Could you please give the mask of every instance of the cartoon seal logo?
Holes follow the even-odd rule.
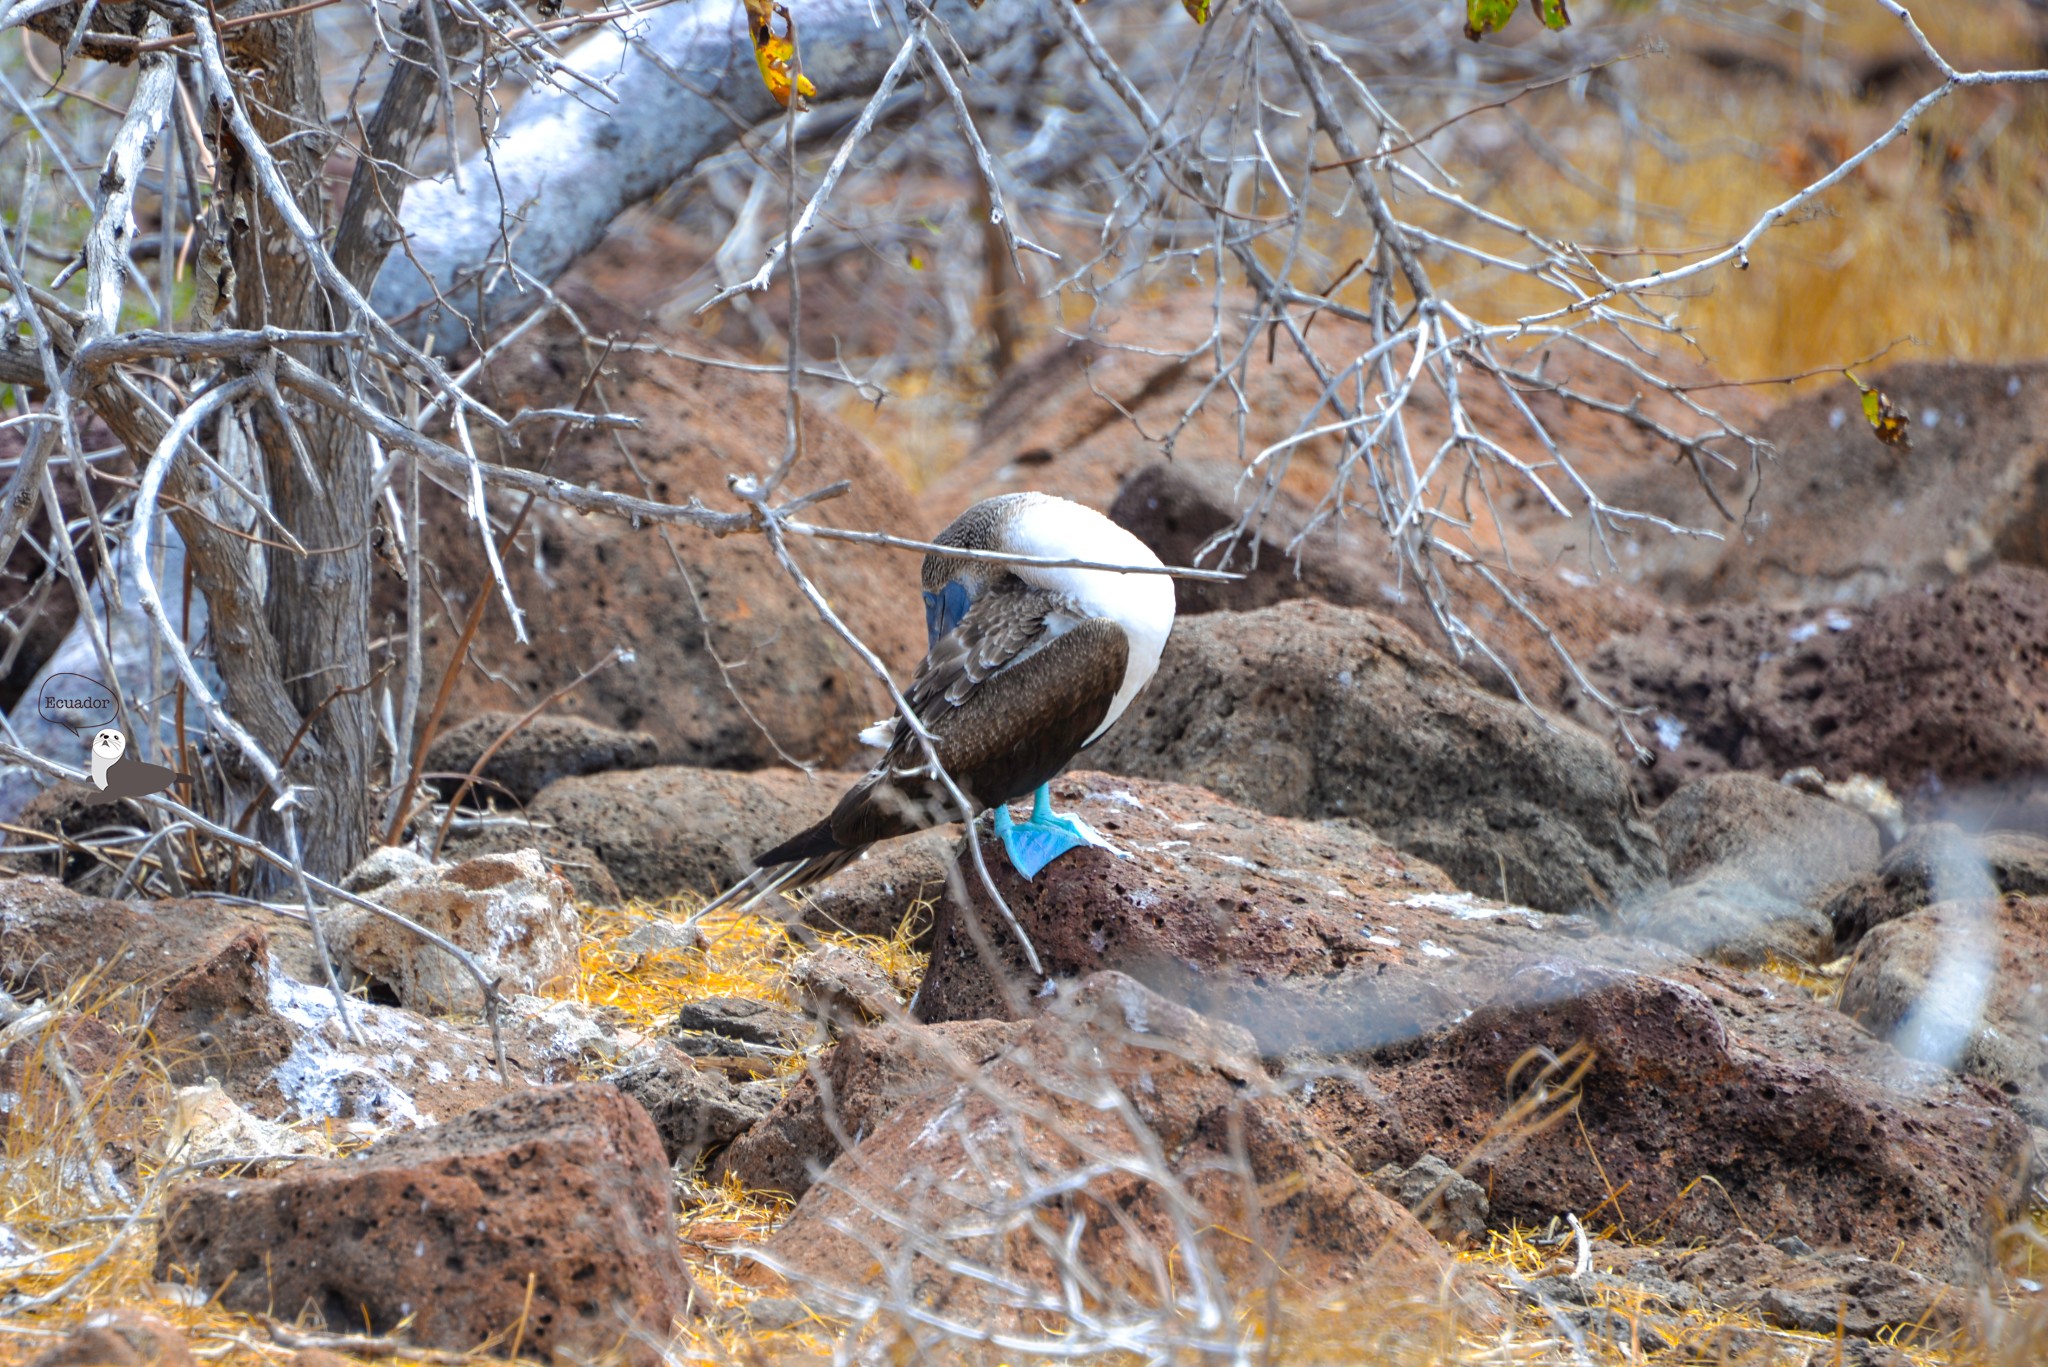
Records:
[[[127,738],[119,728],[102,728],[95,736],[92,745],[91,777],[94,786],[114,799],[140,798],[163,792],[175,782],[189,784],[193,776],[159,765],[149,764],[127,756]]]

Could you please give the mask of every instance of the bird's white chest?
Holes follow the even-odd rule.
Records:
[[[1016,573],[1028,582],[1062,596],[1083,616],[1113,621],[1125,631],[1129,649],[1124,680],[1105,717],[1088,739],[1090,743],[1115,723],[1156,670],[1174,621],[1175,603],[1172,580],[1163,574],[1121,574],[1104,570],[1016,566]],[[1160,567],[1162,562],[1136,537],[1101,515],[1072,504],[1050,501],[1024,507],[1009,528],[1009,548],[1021,554],[1136,566]]]

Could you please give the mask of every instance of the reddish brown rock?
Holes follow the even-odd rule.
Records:
[[[282,1059],[291,1047],[287,1031],[270,1010],[267,971],[268,937],[235,912],[202,900],[134,904],[80,896],[49,879],[27,877],[0,880],[0,979],[10,991],[33,996],[56,995],[93,974],[102,1011],[116,998],[131,998],[138,1017],[149,1012],[152,1041],[176,1082],[195,1082],[209,1075],[225,1078],[258,1075]]]
[[[1720,541],[1641,534],[1619,547],[1625,574],[1664,599],[1702,604],[1735,600],[1805,603],[1818,610],[1947,583],[1998,561],[2048,567],[2048,365],[1909,361],[1862,377],[1886,391],[1911,422],[1909,451],[1877,443],[1861,414],[1859,393],[1843,378],[1784,405],[1749,428],[1774,447],[1777,458],[1754,462],[1736,451],[1736,469],[1712,473],[1723,506],[1744,516],[1739,534]],[[1578,460],[1579,469],[1611,503],[1691,526],[1731,530],[1731,524],[1694,480],[1674,476],[1668,461],[1618,459],[1619,446],[1602,443]],[[1530,528],[1540,559],[1589,549],[1582,525],[1553,522]]]
[[[931,1026],[892,1023],[852,1032],[810,1065],[777,1106],[733,1142],[715,1164],[712,1179],[737,1178],[746,1188],[801,1196],[844,1149],[844,1141],[874,1131],[894,1113],[915,1100],[951,1089],[1001,1057],[1021,1037],[1022,1024],[992,1021],[965,1021]]]
[[[1905,590],[1862,607],[1797,610],[1731,604],[1669,615],[1638,633],[1614,637],[1585,662],[1590,676],[1622,704],[1648,709],[1663,754],[1655,769],[1635,771],[1646,792],[1665,796],[1693,777],[1734,767],[1773,775],[1810,764],[1832,779],[1859,772],[1881,779],[1922,811],[1969,798],[1956,789],[2037,781],[2048,772],[2048,571],[2002,564],[1939,590]],[[1586,716],[1584,701],[1565,700],[1564,711]]]
[[[1908,1055],[1950,1067],[1998,1087],[2033,1124],[2048,1125],[2048,992],[2042,985],[2043,964],[2048,964],[2048,898],[2009,896],[1939,903],[1880,924],[1863,939],[1840,989],[1839,1008]]]
[[[34,835],[19,831],[6,833],[7,846],[57,845],[56,850],[5,855],[4,867],[9,871],[50,875],[85,889],[109,890],[118,874],[105,861],[64,845],[65,837],[72,840],[119,831],[143,832],[148,828],[136,804],[111,798],[89,785],[60,781],[30,797],[14,823]]]
[[[912,1008],[922,1021],[996,1019],[1026,1012],[1044,982],[1115,968],[1216,1016],[1246,1024],[1274,1055],[1305,1041],[1345,1047],[1402,1038],[1442,1023],[1491,992],[1484,965],[1496,953],[1538,953],[1560,934],[1589,934],[1590,922],[1495,906],[1455,891],[1440,871],[1346,825],[1288,820],[1245,810],[1198,788],[1083,771],[1053,782],[1055,807],[1079,814],[1131,856],[1122,860],[1094,848],[1065,854],[1028,883],[1016,874],[993,838],[983,837],[983,855],[998,889],[1037,951],[1043,972],[1032,974],[1015,939],[973,875],[966,878],[967,901],[942,901],[928,969]],[[1326,985],[1342,1000],[1329,1010],[1318,997]]]
[[[1844,1253],[1793,1252],[1745,1233],[1714,1247],[1659,1259],[1668,1275],[1698,1288],[1722,1309],[1751,1311],[1778,1327],[1831,1336],[1869,1337],[1894,1332],[1910,1343],[1937,1342],[1960,1326],[1969,1310],[1971,1294],[1894,1262]],[[1796,1248],[1802,1241],[1789,1238],[1778,1243]]]
[[[1713,776],[1688,785],[1657,809],[1653,820],[1663,842],[1672,879],[1679,882],[1706,875],[1739,876],[1781,896],[1800,901],[1825,885],[1876,866],[1880,856],[1880,832],[1867,816],[1830,799],[1808,794],[1761,775],[1739,773]]]
[[[1297,601],[1250,613],[1212,613],[1177,623],[1154,678],[1115,727],[1089,751],[1088,763],[1104,770],[1199,784],[1231,799],[1279,815],[1357,820],[1391,843],[1436,864],[1467,889],[1557,912],[1612,903],[1663,878],[1665,862],[1654,832],[1641,817],[1622,765],[1606,741],[1479,689],[1398,625],[1363,611]]]
[[[35,1357],[29,1367],[196,1367],[196,1361],[179,1330],[159,1316],[130,1309],[92,1311],[56,1345]]]
[[[1464,1156],[1466,1172],[1486,1188],[1495,1221],[1546,1222],[1558,1211],[1599,1211],[1639,1237],[1715,1242],[1745,1228],[1895,1261],[1938,1279],[1968,1281],[1986,1272],[1993,1234],[2010,1218],[2030,1176],[2031,1144],[2025,1125],[1994,1092],[1898,1055],[1825,1007],[1717,971],[1694,969],[1655,975],[1552,958],[1499,967],[1503,986],[1493,1004],[1435,1035],[1356,1056],[1365,1086],[1328,1074],[1318,1082],[1310,1107],[1360,1168],[1410,1161],[1421,1151]]]
[[[467,800],[472,806],[506,798],[523,805],[556,779],[594,773],[649,767],[656,762],[658,749],[655,737],[643,731],[626,732],[575,716],[542,715],[527,720],[500,743],[508,728],[519,722],[522,713],[490,712],[472,717],[436,737],[425,758],[425,771],[443,798],[452,798],[466,776],[491,746],[498,746],[480,772]]]
[[[0,1118],[19,1133],[40,1135],[39,1145],[70,1172],[86,1171],[85,1183],[100,1184],[103,1199],[119,1199],[117,1187],[105,1180],[108,1162],[124,1181],[133,1177],[133,1164],[160,1135],[167,1094],[158,1062],[145,1056],[135,1039],[94,1016],[51,1009],[38,1021],[25,1015],[9,1025],[13,1041],[0,1054]],[[88,1098],[89,1124],[80,1127],[73,1095]],[[100,1146],[97,1152],[85,1153],[88,1142]]]
[[[1702,588],[1721,597],[1802,598],[1810,602],[1870,601],[1882,594],[1946,582],[1999,561],[2048,569],[2048,364],[1986,365],[1961,362],[1917,362],[1888,367],[1873,378],[1912,421],[1910,453],[1873,448],[1857,417],[1859,396],[1845,385],[1787,404],[1764,425],[1763,434],[1781,453],[1781,462],[1767,469],[1750,519],[1757,529],[1746,545],[1726,548]],[[1882,557],[1869,554],[1875,538],[1886,547]]]
[[[1986,898],[2008,893],[2029,896],[2048,896],[2048,837],[1997,831],[1974,837],[1951,824],[1937,822],[1913,828],[1904,840],[1887,853],[1879,867],[1850,880],[1830,894],[1822,909],[1832,922],[1839,943],[1845,947],[1858,943],[1870,929],[1938,902],[1966,898]]]
[[[1285,1249],[1288,1290],[1310,1293],[1368,1279],[1384,1314],[1413,1298],[1437,1301],[1454,1268],[1413,1217],[1371,1188],[1322,1142],[1297,1105],[1265,1079],[1248,1033],[1168,1003],[1122,975],[1101,974],[1084,981],[1051,1017],[1034,1020],[975,1086],[941,1087],[898,1106],[812,1186],[766,1248],[805,1295],[840,1300],[886,1291],[979,1331],[1027,1326],[1044,1333],[1060,1321],[1060,1262],[1088,1285],[1091,1317],[1111,1319],[1170,1304],[1191,1285],[1224,1304],[1256,1294],[1276,1273],[1267,1250]],[[912,1330],[928,1353],[973,1352],[973,1346]],[[1470,1307],[1483,1318],[1488,1305],[1482,1293]],[[984,1269],[993,1282],[964,1274],[966,1267]],[[1113,1087],[1121,1102],[1100,1104]]]
[[[856,775],[827,771],[809,775],[784,767],[745,773],[680,766],[667,766],[562,779],[546,788],[529,807],[529,815],[591,850],[604,863],[623,894],[655,901],[683,893],[709,896],[753,870],[753,856],[826,815]]]
[[[963,848],[958,827],[950,827],[875,846],[857,862],[807,891],[802,905],[801,922],[812,929],[848,932],[887,939],[904,932],[915,949],[929,951],[938,903],[944,898]]]
[[[1880,832],[1867,816],[1828,798],[1805,793],[1760,775],[1730,772],[1700,779],[1680,790],[1656,811],[1655,823],[1665,847],[1675,886],[1625,906],[1621,920],[1628,929],[1727,963],[1757,967],[1772,954],[1795,962],[1820,963],[1833,958],[1834,925],[1815,904],[1823,888],[1874,868],[1880,853]]]
[[[713,537],[697,530],[625,527],[541,503],[502,562],[531,639],[517,643],[497,603],[455,684],[450,715],[526,711],[622,646],[632,653],[577,687],[570,707],[593,723],[654,736],[662,762],[740,768],[782,763],[781,754],[833,764],[857,757],[856,732],[889,710],[888,697],[855,653],[822,623],[758,536]],[[573,405],[602,355],[604,406],[638,419],[635,429],[532,427],[545,436],[521,446],[486,428],[474,432],[482,458],[531,468],[549,456],[551,476],[677,504],[704,498],[728,512],[742,507],[726,493],[728,474],[765,474],[783,453],[783,388],[772,378],[688,360],[650,348],[588,351],[575,329],[549,322],[506,352],[479,381],[507,411]],[[806,572],[855,632],[904,678],[922,653],[925,632],[915,593],[917,562],[901,553],[826,541],[806,541],[799,552]],[[901,477],[854,433],[817,407],[805,408],[802,489],[850,481],[847,495],[808,510],[806,517],[836,525],[930,533],[945,525],[921,518]],[[427,502],[424,650],[429,679],[440,678],[476,594],[490,591],[492,574],[462,501],[435,497]],[[402,612],[404,586],[387,570],[377,586],[379,611]],[[641,324],[600,307],[585,320],[615,319],[621,335],[640,334]]]
[[[330,1323],[387,1332],[409,1315],[412,1342],[461,1352],[519,1329],[527,1352],[587,1359],[614,1352],[640,1364],[657,1362],[675,1317],[694,1312],[695,1289],[678,1253],[667,1165],[647,1112],[606,1084],[528,1090],[428,1130],[390,1137],[348,1160],[305,1162],[278,1179],[190,1182],[169,1192],[157,1256],[157,1278],[180,1271],[232,1309],[288,1315],[310,1308]]]

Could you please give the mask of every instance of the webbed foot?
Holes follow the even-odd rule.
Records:
[[[1014,868],[1028,880],[1063,854],[1083,846],[1102,848],[1120,858],[1130,857],[1078,816],[1057,813],[1052,810],[1048,784],[1036,790],[1032,815],[1020,823],[1011,817],[1006,805],[995,808],[994,827]]]

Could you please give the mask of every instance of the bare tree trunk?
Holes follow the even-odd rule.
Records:
[[[223,642],[221,665],[232,711],[249,721],[248,692],[269,695],[264,726],[250,728],[296,789],[299,829],[307,871],[328,879],[346,872],[367,851],[374,735],[369,696],[371,457],[362,429],[317,410],[287,418],[273,386],[252,413],[273,511],[306,552],[266,554],[260,620],[239,652]],[[311,19],[300,16],[231,30],[225,39],[236,70],[249,76],[244,103],[302,210],[318,226],[327,219],[321,176],[330,144]],[[246,151],[223,129],[220,138],[221,197],[248,225],[230,234],[236,320],[241,326],[317,330],[348,327],[315,279],[301,246],[260,191]],[[250,774],[249,797],[258,804],[254,833],[274,848],[283,848],[282,818],[271,809],[275,798]],[[318,347],[294,350],[295,358],[338,381],[345,380],[342,348]],[[195,555],[195,571],[209,599],[222,589]],[[274,706],[280,692],[288,713]]]

